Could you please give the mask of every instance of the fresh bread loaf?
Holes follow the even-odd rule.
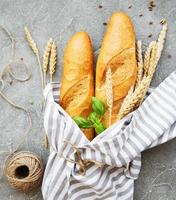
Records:
[[[96,69],[96,97],[103,101],[107,108],[106,88],[107,87],[105,83],[107,69],[110,68],[112,73],[113,103],[111,124],[116,121],[117,114],[124,99],[127,94],[130,87],[134,84],[136,80],[137,68],[136,58],[135,39],[135,34],[133,25],[129,17],[125,13],[121,12],[117,12],[112,15],[108,24],[106,32],[102,42],[102,44],[98,58]],[[106,112],[104,116],[103,121],[107,128],[110,124],[108,123],[109,119],[109,112],[106,108]]]
[[[71,117],[78,116],[87,117],[91,111],[91,99],[94,94],[94,90],[93,67],[93,50],[90,38],[86,32],[78,32],[73,35],[67,45],[64,53],[63,70],[62,78],[61,82],[60,99],[60,104]],[[83,130],[83,131],[89,140],[92,140],[94,137],[94,133],[92,128]]]

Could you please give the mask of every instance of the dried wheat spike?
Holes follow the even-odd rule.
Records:
[[[156,58],[156,62],[157,64],[161,56],[161,54],[163,50],[164,45],[166,37],[167,29],[168,31],[167,22],[165,22],[165,23],[162,27],[162,29],[159,35],[157,42],[157,53]]]
[[[139,85],[140,81],[141,82],[143,75],[143,63],[142,48],[142,42],[141,41],[137,41],[137,68],[138,66],[137,76],[136,85]]]
[[[131,86],[131,87],[128,92],[128,93],[124,99],[120,109],[117,115],[117,119],[120,120],[121,119],[121,115],[123,115],[123,111],[126,107],[127,108],[131,98],[132,98],[132,95],[134,91],[134,86]]]
[[[128,114],[134,110],[140,105],[141,99],[144,95],[145,91],[146,93],[146,88],[148,88],[150,83],[148,82],[150,82],[148,77],[144,77],[141,82],[140,82],[138,86],[133,93],[126,98],[125,99],[127,100],[124,100],[117,116],[117,120],[120,120],[121,119]]]
[[[54,41],[52,44],[50,58],[50,81],[52,81],[53,77],[53,75],[55,72],[56,63],[57,59],[57,49],[56,44]]]
[[[112,78],[112,74],[111,69],[109,66],[106,72],[105,89],[106,87],[106,101],[108,106],[109,114],[109,127],[111,124],[112,115],[113,99],[113,93]]]
[[[46,75],[48,68],[49,62],[49,58],[51,51],[52,43],[52,39],[51,37],[48,41],[46,46],[45,49],[43,57],[43,65],[44,79],[44,85],[48,84],[47,83],[46,79]]]
[[[151,51],[150,64],[148,71],[148,78],[149,76],[152,80],[152,78],[156,69],[157,63],[157,42],[155,42],[154,41],[153,46]]]
[[[33,51],[35,55],[36,53],[36,56],[39,52],[39,51],[35,42],[33,39],[31,34],[27,26],[26,27],[25,25],[24,30],[26,37],[27,40],[29,45]]]
[[[47,72],[49,63],[49,58],[51,50],[52,44],[52,39],[51,37],[48,41],[46,46],[45,49],[43,57],[43,71],[46,72]]]
[[[43,73],[42,67],[40,59],[39,51],[35,42],[33,39],[31,34],[28,28],[27,27],[26,25],[24,28],[24,30],[26,37],[27,40],[29,45],[36,56],[38,63],[38,64],[40,68],[40,75],[41,79],[42,91],[44,88]]]
[[[151,54],[149,67],[147,76],[148,80],[148,88],[147,86],[144,92],[143,91],[143,96],[141,96],[141,98],[139,102],[138,101],[138,106],[142,103],[144,99],[149,87],[153,77],[155,71],[157,66],[156,56],[157,50],[157,43],[155,42],[154,41],[153,46],[151,50]]]
[[[155,44],[155,41],[152,41],[149,45],[144,55],[144,76],[147,76],[148,74],[148,70],[150,66],[150,61],[151,53],[152,49]]]

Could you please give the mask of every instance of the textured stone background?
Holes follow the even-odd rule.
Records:
[[[176,57],[175,58],[176,46],[176,0],[157,0],[157,7],[151,12],[147,10],[148,0],[29,0],[0,0],[0,25],[5,26],[8,30],[12,32],[17,42],[16,59],[23,58],[28,63],[32,73],[32,79],[24,83],[13,81],[12,85],[9,84],[11,77],[7,75],[6,77],[5,94],[20,105],[24,106],[32,113],[33,123],[32,129],[26,143],[23,145],[22,150],[30,150],[39,154],[46,161],[48,153],[44,148],[42,144],[42,140],[44,132],[42,122],[42,115],[41,111],[42,99],[42,95],[39,77],[39,70],[35,58],[24,40],[23,26],[27,24],[32,32],[42,54],[47,38],[52,37],[57,41],[59,57],[58,69],[54,80],[59,80],[61,73],[63,50],[70,36],[76,31],[85,30],[90,34],[94,46],[95,62],[105,29],[103,23],[108,21],[109,16],[115,11],[122,10],[127,12],[131,17],[134,23],[136,31],[137,39],[142,39],[145,47],[151,40],[156,38],[161,28],[159,22],[161,18],[167,18],[169,25],[169,30],[165,49],[159,64],[152,85],[156,86],[168,75],[175,69]],[[135,200],[174,200],[176,191],[176,171],[175,167],[176,163],[175,153],[176,147],[176,141],[173,141],[143,153],[142,158],[143,164],[139,179],[135,185]],[[16,110],[8,105],[1,97],[0,99],[0,177],[2,174],[3,164],[8,151],[15,148],[24,134],[24,131],[27,126],[26,116],[23,112]],[[35,193],[28,195],[10,189],[4,178],[0,178],[0,200],[7,200],[42,199],[40,192]],[[10,56],[10,42],[4,33],[0,31],[0,71],[9,60]],[[24,76],[21,69],[17,66],[14,70]],[[151,20],[154,25],[148,25]],[[147,37],[152,33],[152,38]],[[138,16],[143,13],[143,17]],[[131,9],[127,8],[132,5]],[[102,8],[98,7],[102,4]]]

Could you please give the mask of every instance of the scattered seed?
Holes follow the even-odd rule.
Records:
[[[153,22],[149,22],[149,25],[153,25]]]
[[[150,6],[152,7],[156,7],[155,1],[154,0],[150,0],[149,3]]]
[[[149,11],[152,11],[154,9],[150,6],[148,7]]]
[[[165,19],[161,19],[160,24],[162,25],[166,24],[166,20]]]
[[[127,8],[130,9],[132,8],[132,5],[131,5]]]
[[[152,36],[152,34],[150,34],[149,33],[148,38],[151,38]]]
[[[104,7],[101,5],[99,5],[98,8],[100,8],[100,9]]]
[[[105,26],[107,26],[107,23],[105,22],[102,24]]]
[[[143,15],[144,14],[139,14],[139,17],[142,17]]]
[[[149,11],[152,11],[155,6],[156,8],[155,0],[149,0],[149,6],[148,7]]]

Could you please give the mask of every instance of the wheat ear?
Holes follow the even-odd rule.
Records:
[[[112,119],[112,115],[113,99],[113,91],[112,78],[112,74],[111,69],[109,66],[106,72],[105,89],[106,87],[106,101],[108,106],[109,114],[109,127],[111,124]]]
[[[128,92],[128,93],[124,99],[119,111],[117,115],[117,120],[120,120],[124,115],[125,117],[125,113],[124,112],[128,106],[131,98],[132,98],[132,95],[134,91],[134,86],[131,86],[131,87]]]
[[[152,42],[151,47],[150,53],[149,66],[147,74],[149,83],[148,82],[148,86],[145,91],[143,95],[143,97],[141,97],[140,104],[142,103],[144,99],[149,86],[152,80],[154,73],[155,73],[158,62],[161,56],[162,51],[163,49],[166,36],[167,30],[167,24],[166,22],[163,26],[158,38],[157,42],[155,41]]]
[[[144,93],[143,91],[143,96],[141,96],[141,98],[138,104],[138,106],[142,103],[144,99],[149,87],[153,77],[155,71],[157,66],[156,54],[157,52],[157,46],[156,42],[155,42],[152,48],[151,52],[150,65],[148,71],[147,80],[148,78],[148,85],[145,89]]]
[[[162,51],[163,49],[166,36],[167,28],[167,24],[164,24],[162,29],[159,35],[157,42],[153,42],[152,48],[151,50],[150,65],[148,71],[148,76],[150,80],[151,81],[153,77],[155,71],[159,60],[161,56]]]
[[[57,49],[56,44],[54,41],[52,44],[50,58],[50,82],[52,82],[54,73],[55,73],[55,70],[57,58]]]
[[[46,74],[48,69],[49,61],[49,57],[51,52],[52,42],[52,38],[50,38],[47,43],[45,49],[43,57],[43,66],[44,80],[44,85],[46,85]]]
[[[139,85],[140,81],[141,82],[143,75],[143,66],[144,68],[143,63],[142,48],[142,42],[141,41],[137,41],[137,65],[138,69],[137,72],[137,76],[136,85]]]
[[[144,76],[147,76],[148,74],[148,70],[150,66],[150,61],[151,53],[152,49],[155,44],[155,41],[152,41],[149,45],[144,55]]]
[[[33,39],[31,34],[27,26],[26,27],[25,25],[24,30],[26,37],[27,40],[29,45],[36,56],[38,63],[38,64],[40,68],[40,73],[41,79],[42,89],[44,89],[43,78],[43,73],[41,64],[40,60],[39,51],[37,46],[34,40]]]
[[[136,88],[134,92],[131,94],[127,95],[123,102],[121,107],[117,116],[117,120],[119,120],[123,118],[125,116],[131,112],[136,108],[137,108],[142,97],[143,97],[146,90],[147,87],[148,89],[149,82],[148,77],[144,77]]]
[[[166,37],[167,29],[168,29],[166,21],[164,25],[163,23],[162,29],[159,35],[157,42],[157,47],[156,60],[156,64],[157,64],[161,56],[161,54],[163,50],[164,45]]]
[[[157,43],[155,42],[154,41],[153,46],[151,51],[150,64],[148,71],[148,78],[149,76],[151,80],[152,79],[155,71],[156,70],[157,62]]]

